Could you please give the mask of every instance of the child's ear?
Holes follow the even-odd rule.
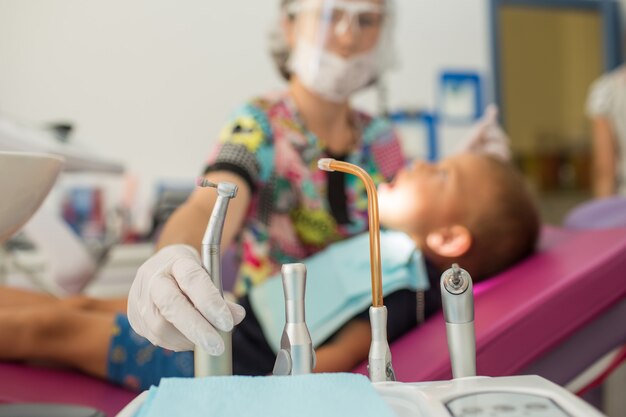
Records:
[[[450,257],[458,257],[463,255],[469,251],[472,243],[472,237],[470,232],[465,226],[456,224],[452,226],[440,228],[433,231],[429,232],[426,238],[426,244],[431,251],[441,256]]]

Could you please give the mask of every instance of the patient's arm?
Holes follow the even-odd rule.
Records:
[[[126,314],[127,304],[127,298],[117,298],[103,299],[79,295],[61,298],[48,294],[18,288],[6,287],[0,286],[0,309],[7,308],[40,306],[44,304],[53,303],[64,306],[85,310]]]
[[[75,368],[92,375],[102,378],[106,377],[107,356],[114,323],[114,314],[110,312],[90,311],[73,308],[64,308],[58,303],[45,303],[41,305],[27,307],[0,309],[0,335],[10,335],[10,337],[0,337],[0,360],[17,360],[50,362]]]
[[[54,303],[60,300],[56,297],[49,294],[30,291],[22,289],[3,286],[0,286],[0,310],[6,308],[12,308],[24,306],[28,306],[41,305],[47,303]]]
[[[320,373],[325,372],[344,372],[351,371],[360,363],[367,359],[369,351],[371,339],[371,333],[369,321],[365,320],[354,319],[344,326],[335,337],[333,340],[325,344],[316,350],[317,363],[314,372]]]

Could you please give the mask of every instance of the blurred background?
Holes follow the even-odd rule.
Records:
[[[145,234],[153,224],[154,206],[165,193],[190,187],[190,180],[201,171],[203,161],[232,110],[252,96],[284,87],[268,55],[268,31],[277,21],[277,1],[172,1],[0,0],[0,117],[23,127],[45,128],[53,125],[66,141],[125,168],[120,186],[110,179],[84,179],[91,174],[81,173],[81,186],[101,182],[101,204],[115,205],[124,194],[134,229]],[[436,157],[452,152],[488,103],[499,103],[503,125],[511,138],[515,158],[540,195],[546,221],[557,223],[568,209],[590,195],[590,123],[584,113],[585,98],[592,80],[621,62],[619,1],[580,1],[396,0],[396,30],[397,68],[386,77],[383,91],[365,91],[356,103],[367,110],[391,113],[412,155]]]
[[[53,149],[73,159],[72,169],[64,173],[46,205],[60,215],[97,256],[102,256],[110,242],[149,241],[174,208],[185,199],[229,116],[242,103],[259,94],[285,87],[269,56],[269,30],[278,23],[278,1],[232,1],[115,0],[0,0],[0,148],[10,150]],[[591,197],[591,123],[585,113],[585,102],[592,81],[622,63],[622,16],[626,0],[396,0],[394,40],[397,62],[379,86],[359,93],[355,105],[371,112],[388,114],[398,129],[407,155],[434,160],[455,151],[491,102],[499,105],[501,123],[510,137],[514,159],[538,195],[545,223],[559,224],[570,209]]]
[[[252,97],[285,87],[269,55],[269,30],[278,23],[278,0],[185,0],[0,0],[0,150],[48,150],[65,155],[69,164],[44,206],[69,228],[74,252],[57,255],[70,260],[83,250],[94,265],[85,268],[100,279],[89,281],[85,292],[101,296],[124,294],[137,267],[153,252],[152,239],[171,212],[187,197],[230,113]],[[511,140],[513,157],[537,195],[545,223],[559,225],[570,210],[592,197],[592,126],[584,108],[592,81],[623,63],[623,36],[626,0],[396,0],[394,42],[398,62],[379,86],[358,94],[356,106],[375,113],[386,113],[397,128],[407,155],[434,160],[456,151],[491,102],[499,106],[501,123]],[[50,260],[37,251],[37,232],[27,230],[0,248],[0,282],[25,282],[53,293],[76,292],[77,288],[57,288],[46,277]]]

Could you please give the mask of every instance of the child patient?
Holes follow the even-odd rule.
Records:
[[[384,295],[388,310],[388,335],[391,342],[440,308],[439,275],[455,261],[470,273],[475,282],[495,275],[533,252],[539,231],[539,217],[531,197],[520,175],[507,163],[482,154],[462,153],[435,163],[417,162],[399,172],[393,182],[379,186],[380,225],[397,232],[383,232],[381,247],[383,258],[383,281],[388,271],[413,275],[412,283],[395,288]],[[131,329],[125,316],[126,300],[100,300],[80,296],[60,300],[53,297],[9,288],[0,288],[0,360],[31,360],[59,363],[134,389],[145,389],[163,377],[193,375],[193,352],[174,352],[154,346]],[[237,301],[246,308],[247,316],[233,332],[233,368],[235,374],[263,375],[271,372],[275,357],[275,340],[267,340],[267,310],[255,304],[253,292]],[[362,312],[357,312],[321,340],[316,348],[317,362],[315,372],[349,371],[367,358],[370,342],[369,322],[365,305]],[[368,249],[366,236],[361,235],[334,245],[303,263],[313,266],[322,265],[329,271],[342,271],[342,260],[351,259],[351,265],[367,265]],[[369,283],[369,269],[354,267],[354,274]],[[307,298],[307,310],[317,302],[323,310],[324,301]],[[403,250],[419,256],[399,257],[399,241]],[[282,300],[282,288],[269,279],[267,285],[273,285]],[[362,251],[353,249],[360,239],[363,243]],[[309,269],[309,283],[317,276]],[[385,263],[387,257],[394,259]]]

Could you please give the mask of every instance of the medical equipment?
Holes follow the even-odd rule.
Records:
[[[433,417],[504,416],[516,417],[527,416],[560,417],[601,417],[601,414],[583,401],[564,389],[538,376],[521,376],[496,378],[471,376],[474,372],[475,357],[463,350],[474,352],[474,332],[468,328],[473,326],[473,301],[471,276],[456,265],[442,274],[441,281],[444,314],[447,324],[461,325],[448,328],[450,358],[455,374],[465,376],[448,381],[404,383],[388,381],[372,383],[374,387],[398,417]],[[302,390],[295,394],[306,396],[311,394]],[[470,364],[461,364],[465,360]]]
[[[311,373],[315,366],[315,354],[310,334],[305,321],[306,268],[304,264],[286,264],[282,266],[281,270],[285,301],[285,315],[286,321],[281,339],[281,348],[278,353],[273,371],[273,375],[298,375]]]
[[[626,287],[622,273],[626,265],[626,229],[594,231],[566,231],[544,228],[541,248],[535,256],[495,278],[477,285],[478,296],[476,341],[481,365],[483,375],[511,374],[527,366],[549,350],[555,350],[559,343],[576,333],[587,331],[586,324],[607,313],[617,312],[617,317],[623,319],[623,309]],[[516,394],[530,393],[547,397],[557,404],[571,415],[598,416],[591,408],[556,386],[538,377],[483,378],[462,378],[444,382],[403,384],[388,382],[375,384],[376,388],[392,406],[405,407],[406,415],[426,415],[424,409],[428,404],[441,410],[449,395],[462,394],[471,400],[488,398],[476,394],[491,390],[514,392],[510,401],[531,399]],[[115,396],[102,394],[100,399],[80,394],[80,390],[63,388],[57,375],[69,374],[65,371],[29,368],[22,365],[0,364],[0,402],[41,399],[45,395],[50,395],[56,401],[70,401],[111,406]],[[441,316],[436,316],[404,339],[406,349],[402,351],[396,346],[394,357],[401,360],[400,377],[409,381],[447,379],[448,360],[442,340],[445,332]],[[603,348],[606,339],[620,334],[624,337],[623,327],[613,326],[614,332],[601,332],[591,341]],[[81,375],[73,375],[73,386],[90,387],[104,384]],[[529,411],[540,411],[547,402],[536,398],[523,404],[530,405]],[[415,369],[430,370],[431,376],[417,378]],[[504,404],[494,404],[494,411],[512,411]],[[116,404],[119,408],[129,397],[118,396]],[[570,369],[580,365],[568,360]],[[120,390],[109,386],[108,392]],[[42,383],[48,384],[42,391]]]
[[[441,281],[442,299],[451,363],[455,379],[451,382],[417,383],[407,385],[417,387],[418,391],[407,390],[404,383],[384,382],[375,375],[372,379],[372,350],[381,351],[375,348],[375,343],[384,343],[391,368],[391,356],[385,333],[380,333],[381,328],[386,330],[386,313],[384,318],[371,314],[380,293],[375,290],[383,286],[380,268],[380,250],[378,238],[371,241],[370,250],[372,270],[372,293],[374,306],[369,310],[372,330],[372,343],[369,360],[370,378],[375,386],[386,386],[378,391],[394,409],[398,415],[410,417],[463,416],[486,412],[495,415],[523,416],[531,412],[556,417],[585,416],[602,416],[590,406],[558,386],[535,376],[506,378],[502,381],[493,378],[488,382],[476,377],[475,333],[474,328],[474,304],[471,277],[456,264],[442,275]],[[322,158],[318,163],[319,168],[329,171],[337,170],[357,175],[364,180],[368,194],[370,229],[370,236],[375,236],[379,230],[376,192],[372,181],[363,170],[350,164]]]
[[[626,312],[626,283],[623,272],[626,268],[626,228],[619,229],[575,231],[544,226],[537,253],[506,271],[475,286],[477,363],[479,373],[483,375],[502,376],[521,374],[538,374],[560,385],[566,385],[600,357],[626,342],[626,328],[623,323]],[[444,321],[441,312],[393,343],[391,348],[395,363],[402,364],[395,370],[399,381],[428,381],[450,379],[451,375],[447,351]],[[357,371],[366,375],[367,369],[363,363]],[[416,361],[415,357],[427,357],[429,361]]]
[[[75,145],[60,142],[51,131],[29,126],[21,125],[13,122],[0,116],[0,151],[23,152],[34,152],[62,158],[65,162],[63,169],[68,172],[80,172],[123,173],[125,168],[121,163],[103,158],[96,153]]]
[[[398,417],[467,417],[471,416],[510,417],[602,417],[603,415],[582,400],[557,385],[537,376],[494,377],[475,377],[428,383],[409,383],[391,382],[374,384],[377,391],[393,409]]]
[[[307,275],[312,278],[306,282],[306,296],[308,300],[324,300],[323,303],[306,303],[306,324],[310,334],[314,348],[318,348],[344,326],[349,321],[366,310],[371,306],[371,283],[365,278],[370,275],[371,263],[367,249],[369,242],[369,234],[364,233],[333,244],[306,260]],[[386,296],[400,290],[425,291],[430,288],[425,262],[422,252],[416,248],[415,242],[404,233],[390,230],[380,230],[380,243],[382,256],[381,265],[383,277],[383,295]],[[272,276],[263,282],[252,287],[248,293],[252,312],[260,325],[265,339],[276,354],[280,349],[280,343],[285,323],[284,299],[281,276]]]
[[[371,278],[372,290],[372,305],[369,310],[372,340],[368,357],[368,365],[369,375],[372,382],[387,381],[392,381],[396,380],[387,338],[387,310],[383,303],[382,281],[380,249],[380,228],[376,188],[372,179],[362,168],[352,164],[335,160],[331,158],[323,158],[318,161],[318,167],[323,170],[331,172],[338,171],[355,175],[364,182],[368,198],[368,218],[369,222]]]
[[[474,317],[473,290],[471,278],[467,272],[459,267],[458,264],[453,264],[452,268],[448,269],[442,276],[440,284],[441,288],[443,311],[446,324],[446,330],[450,355],[453,377],[458,378],[476,376]]]
[[[44,206],[32,216],[32,220],[24,225],[23,231],[28,239],[46,259],[46,274],[40,277],[33,274],[28,274],[36,286],[48,292],[59,295],[76,294],[86,286],[95,275],[98,265],[89,249],[75,234],[61,216]],[[75,145],[60,142],[51,131],[34,127],[17,124],[0,116],[0,151],[27,152],[35,152],[64,160],[62,168],[64,172],[81,172],[112,174],[120,174],[124,172],[124,166],[118,162],[106,159],[96,153]],[[46,178],[53,184],[57,177],[57,173]],[[105,258],[107,248],[102,248],[101,259]],[[17,178],[14,173],[4,178],[13,180]],[[30,174],[20,176],[26,181]],[[66,261],[72,258],[72,262]]]
[[[0,243],[2,243],[22,227],[38,209],[54,184],[64,164],[64,160],[60,157],[46,154],[19,152],[0,152],[0,191],[2,195],[0,202]],[[104,415],[96,410],[85,407],[66,406],[23,404],[16,404],[2,405],[5,401],[13,402],[11,397],[7,397],[0,392],[0,417],[57,415],[81,417],[104,417]],[[4,369],[0,373],[0,381],[10,381],[15,384]],[[25,383],[23,387],[30,389],[29,385]],[[10,337],[8,334],[0,337]]]
[[[426,383],[374,383],[375,387],[384,399],[394,410],[399,417],[429,417],[504,416],[516,417],[529,416],[560,417],[601,417],[602,415],[583,401],[564,389],[538,376],[522,376],[498,378],[475,377],[475,349],[472,283],[470,275],[455,264],[452,268],[444,272],[441,277],[442,299],[447,330],[450,358],[455,379],[451,381],[442,381]]]
[[[49,192],[62,168],[64,162],[62,158],[45,154],[18,152],[0,152],[0,188],[2,195],[0,202],[0,243],[4,242],[22,227],[38,209]]]
[[[237,194],[237,186],[231,183],[223,182],[216,184],[204,179],[198,181],[198,186],[216,188],[218,196],[211,214],[202,242],[202,264],[223,297],[223,289],[221,275],[221,252],[220,247],[224,223],[230,199],[235,198]],[[194,365],[196,377],[226,375],[232,375],[232,332],[218,331],[223,340],[225,348],[223,353],[218,356],[212,356],[197,345],[194,351]]]
[[[528,259],[485,281],[474,285],[477,361],[478,372],[483,375],[496,376],[523,374],[536,374],[564,386],[599,357],[626,342],[626,328],[623,324],[626,313],[626,282],[623,278],[626,267],[626,229],[593,230],[568,230],[544,226],[538,251]],[[70,370],[43,368],[32,365],[1,362],[0,367],[0,403],[31,402],[51,402],[90,405],[113,417],[138,394]],[[390,345],[398,381],[445,381],[452,377],[446,337],[445,321],[441,312],[431,317],[423,324]],[[355,370],[367,375],[365,362]],[[463,380],[447,381],[449,388]],[[405,384],[408,391],[416,389]]]

